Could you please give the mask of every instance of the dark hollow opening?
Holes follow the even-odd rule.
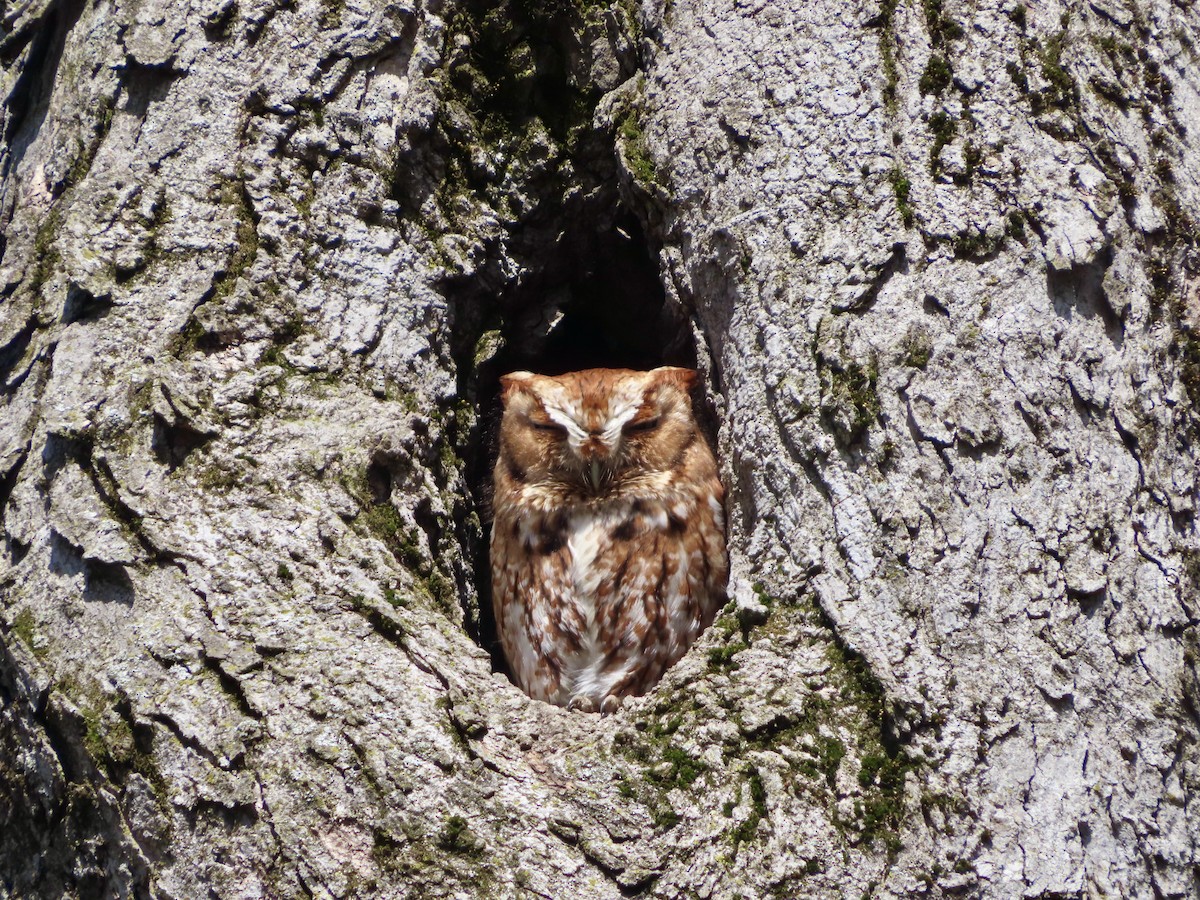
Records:
[[[614,214],[606,218],[592,216],[590,222],[559,222],[565,230],[549,252],[543,246],[529,256],[538,260],[520,279],[491,292],[479,281],[446,286],[457,319],[456,336],[461,395],[475,403],[476,425],[462,451],[472,500],[482,526],[482,540],[463,541],[463,547],[475,545],[472,561],[479,608],[466,612],[467,631],[491,655],[494,670],[508,672],[498,641],[492,608],[489,555],[492,481],[500,416],[499,377],[516,369],[553,374],[598,367],[648,369],[663,365],[696,367],[696,351],[687,315],[667,299],[660,281],[656,256],[634,214],[617,203]],[[702,421],[713,419],[698,403],[697,412]]]

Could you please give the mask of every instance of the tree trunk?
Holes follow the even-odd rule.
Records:
[[[1189,0],[1020,3],[648,0],[611,2],[280,0],[21,0],[1,5],[0,314],[0,898],[53,897],[1194,897],[1200,895],[1200,544],[1196,523],[1200,430],[1200,10]],[[487,592],[487,495],[500,373],[668,363],[699,368],[728,494],[731,604],[655,691],[602,718],[532,702],[505,678]]]

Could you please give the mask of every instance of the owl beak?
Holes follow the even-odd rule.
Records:
[[[592,489],[598,491],[600,487],[603,473],[600,461],[594,458],[591,462],[588,471],[589,481]]]

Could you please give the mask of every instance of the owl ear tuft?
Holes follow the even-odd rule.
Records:
[[[698,373],[693,369],[667,366],[655,369],[654,374],[664,381],[672,381],[684,391],[689,393],[698,381]]]
[[[507,404],[515,392],[531,390],[531,380],[535,377],[532,373],[525,371],[517,371],[499,377],[500,388],[500,398],[503,404]]]

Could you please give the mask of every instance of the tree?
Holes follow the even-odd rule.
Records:
[[[322,2],[111,5],[48,0],[7,7],[0,28],[4,74],[0,270],[0,525],[0,897],[491,896],[1192,896],[1197,890],[1197,402],[1200,398],[1200,163],[1196,9],[1185,2],[1006,5],[803,2]],[[731,605],[657,690],[604,719],[530,702],[505,679],[487,608],[486,499],[497,377],[508,369],[667,363],[700,368],[730,499]]]

